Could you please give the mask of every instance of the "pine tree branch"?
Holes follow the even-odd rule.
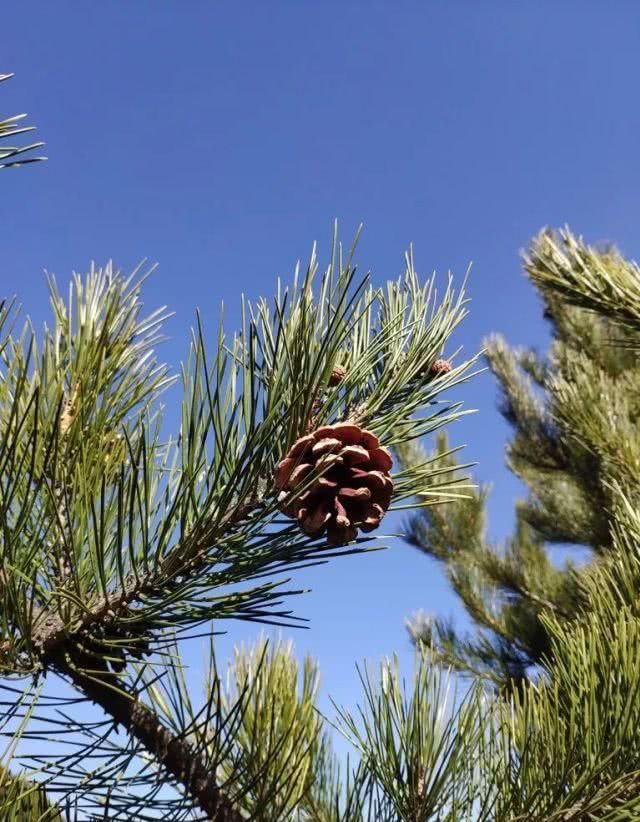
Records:
[[[41,140],[33,143],[18,146],[14,145],[10,146],[0,143],[0,168],[18,167],[27,163],[43,161],[48,158],[41,156],[33,156],[25,157],[24,155],[45,145]],[[0,140],[22,135],[35,130],[35,126],[23,126],[22,122],[27,114],[17,114],[0,121]],[[0,83],[14,77],[13,73],[0,74]]]
[[[607,320],[635,331],[640,330],[640,268],[635,261],[626,259],[615,249],[599,250],[587,245],[582,239],[566,228],[557,232],[547,229],[541,232],[534,242],[531,251],[525,258],[527,270],[532,280],[543,290],[554,290],[563,300],[594,312]]]
[[[180,784],[196,805],[206,813],[212,822],[243,822],[243,817],[224,794],[216,780],[215,767],[208,765],[186,740],[175,735],[160,721],[157,715],[133,694],[127,693],[104,662],[81,655],[74,643],[67,643],[46,657],[47,666],[71,682],[75,688],[100,707],[140,743],[143,748]],[[91,673],[82,667],[86,665],[91,667]]]
[[[108,268],[74,279],[67,305],[51,282],[55,322],[40,346],[31,327],[0,349],[0,473],[2,477],[3,585],[3,674],[36,674],[50,670],[106,711],[106,738],[113,724],[125,728],[132,742],[113,739],[116,762],[82,719],[74,725],[89,742],[73,753],[73,771],[64,755],[43,765],[39,754],[33,758],[39,773],[54,776],[66,797],[76,791],[96,804],[113,789],[134,757],[147,751],[139,780],[123,776],[121,803],[144,784],[152,786],[140,803],[153,802],[157,786],[154,762],[183,789],[181,804],[193,803],[219,822],[242,820],[247,792],[255,790],[257,814],[266,820],[261,798],[275,796],[283,803],[294,786],[282,766],[247,783],[245,770],[232,764],[225,775],[215,730],[230,744],[224,707],[208,699],[205,712],[183,727],[153,702],[138,678],[121,676],[128,663],[158,649],[163,662],[144,660],[151,681],[178,664],[166,651],[166,638],[219,617],[277,621],[289,616],[277,600],[296,591],[281,591],[272,574],[364,550],[368,536],[336,547],[292,522],[282,523],[283,505],[273,478],[277,467],[313,415],[315,425],[342,423],[354,408],[372,436],[392,447],[459,418],[461,405],[438,398],[466,378],[470,361],[434,377],[430,369],[452,331],[465,315],[465,298],[449,285],[438,306],[433,280],[422,286],[409,259],[405,276],[382,291],[355,279],[355,270],[336,251],[314,297],[315,254],[303,279],[289,292],[278,289],[272,313],[266,301],[243,305],[243,326],[229,344],[221,328],[213,356],[199,322],[183,372],[184,398],[178,436],[161,439],[162,416],[156,397],[171,379],[153,355],[164,310],[140,317],[139,283]],[[414,498],[423,490],[438,499],[441,491],[429,465],[406,470],[394,479],[394,502]],[[338,386],[330,383],[337,362],[345,374]],[[100,756],[109,761],[102,770],[92,767]],[[209,721],[214,727],[214,742],[207,738]]]
[[[177,574],[197,574],[207,563],[206,548],[229,528],[240,522],[260,504],[254,495],[233,508],[221,521],[215,533],[209,533],[199,538],[195,534],[189,539],[179,542],[167,556],[156,573],[150,574],[145,578],[130,577],[120,590],[99,599],[96,603],[85,608],[71,632],[69,626],[59,614],[42,609],[35,614],[32,643],[44,656],[56,654],[71,637],[94,625],[107,626],[125,613],[131,604],[143,597],[148,598],[161,591],[165,591]]]

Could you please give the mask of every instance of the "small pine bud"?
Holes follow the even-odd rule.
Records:
[[[71,393],[66,395],[62,405],[59,421],[60,432],[63,436],[67,434],[77,415],[78,409],[77,405],[78,395],[78,383],[73,386]]]
[[[346,375],[346,370],[344,367],[337,365],[333,369],[329,379],[329,385],[332,387],[339,385],[344,379]]]
[[[431,364],[430,371],[431,376],[436,377],[446,374],[452,371],[453,367],[451,363],[447,360],[443,359],[438,359]]]

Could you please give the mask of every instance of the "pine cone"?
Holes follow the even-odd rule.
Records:
[[[451,372],[453,368],[452,364],[448,360],[442,359],[438,359],[432,363],[430,369],[430,373],[433,377],[437,377],[447,373]]]
[[[346,375],[346,370],[344,367],[337,365],[333,369],[329,379],[329,386],[334,387],[340,384],[344,379]]]
[[[277,467],[275,483],[280,492],[281,510],[288,516],[296,519],[304,533],[316,538],[326,532],[329,543],[334,546],[346,544],[356,538],[358,531],[369,532],[377,528],[390,503],[393,487],[393,483],[389,474],[392,464],[391,456],[374,434],[352,423],[340,423],[320,428],[296,441],[285,458]],[[291,495],[314,470],[323,472],[305,491],[291,500]]]

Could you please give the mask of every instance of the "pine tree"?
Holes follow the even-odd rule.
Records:
[[[454,504],[426,509],[409,520],[409,541],[420,550],[441,561],[454,588],[479,630],[475,634],[460,636],[448,620],[420,614],[409,623],[413,638],[430,646],[446,664],[490,678],[499,688],[518,687],[552,651],[551,637],[542,615],[551,613],[562,619],[571,619],[582,604],[582,568],[570,559],[560,566],[550,558],[553,545],[588,547],[591,562],[608,556],[612,549],[611,515],[615,505],[617,483],[632,489],[640,459],[640,443],[637,436],[640,389],[640,369],[636,352],[639,328],[630,321],[617,322],[631,299],[638,300],[638,268],[612,248],[591,248],[567,230],[557,233],[545,230],[534,240],[525,258],[525,270],[540,294],[553,337],[550,352],[544,357],[532,350],[512,349],[499,335],[488,338],[485,358],[501,389],[500,411],[514,430],[507,452],[507,465],[525,484],[529,495],[517,505],[515,531],[503,544],[493,545],[486,537],[485,503],[489,490],[487,485]],[[434,455],[452,479],[461,469],[442,436]],[[409,443],[400,453],[405,466],[426,459],[421,447]],[[591,310],[597,299],[606,300],[606,312],[597,314]],[[592,291],[582,292],[584,282],[591,282]]]
[[[640,347],[640,270],[611,249],[592,250],[568,233],[538,237],[526,265],[542,294],[556,337],[548,362],[492,339],[488,361],[504,387],[504,412],[516,430],[510,453],[511,466],[529,485],[532,497],[518,508],[516,534],[503,552],[487,545],[482,529],[486,489],[460,500],[462,469],[443,436],[429,459],[411,444],[460,415],[460,408],[437,397],[467,376],[470,361],[455,368],[439,354],[464,313],[464,299],[449,287],[436,308],[432,282],[420,288],[409,255],[404,278],[380,291],[359,280],[336,242],[325,276],[317,277],[315,256],[289,292],[279,287],[273,305],[244,303],[242,331],[227,342],[221,328],[211,355],[199,319],[182,377],[184,396],[178,436],[166,435],[159,398],[173,380],[153,354],[164,312],[141,318],[139,272],[126,279],[109,267],[73,279],[68,303],[50,280],[53,320],[40,337],[28,322],[15,333],[16,309],[9,300],[0,306],[0,580],[0,655],[8,765],[22,739],[39,743],[31,771],[18,778],[2,769],[1,819],[203,819],[272,822],[620,822],[640,816],[640,609],[640,504],[637,489],[635,361]],[[339,763],[332,751],[329,723],[317,711],[318,669],[311,659],[298,664],[289,645],[265,643],[238,649],[225,678],[216,665],[212,620],[235,619],[291,625],[296,619],[283,603],[294,591],[273,576],[348,553],[367,551],[390,503],[414,505],[416,497],[428,514],[413,518],[414,532],[449,569],[455,586],[486,635],[463,642],[442,623],[426,625],[409,685],[394,660],[361,672],[363,703],[356,714],[338,707],[332,725],[352,743],[358,764]],[[185,638],[204,629],[212,638],[203,698],[197,706],[180,657]],[[588,545],[595,560],[585,569],[553,567],[545,547],[555,542]],[[442,661],[481,675],[460,694]],[[52,675],[76,689],[74,700],[47,692]],[[42,159],[17,157],[38,145],[3,150],[4,166]],[[95,702],[106,719],[88,720],[76,710],[80,701]],[[21,133],[12,117],[0,125],[0,138]],[[486,687],[486,678],[508,687],[505,700]],[[60,801],[53,809],[36,778]],[[389,445],[405,464],[395,474]],[[42,751],[44,741],[63,747],[65,753]],[[531,664],[541,673],[535,683],[525,677]]]
[[[50,277],[52,320],[39,335],[28,321],[20,329],[15,304],[5,300],[0,310],[0,508],[2,564],[0,594],[0,668],[14,743],[47,740],[53,751],[23,754],[50,795],[80,819],[208,818],[221,822],[284,818],[314,792],[318,802],[334,768],[311,765],[328,757],[326,740],[315,736],[315,716],[307,710],[301,717],[263,695],[264,689],[294,681],[290,663],[264,653],[238,660],[234,688],[226,689],[212,657],[206,691],[197,705],[183,676],[179,653],[186,638],[219,629],[225,619],[295,626],[288,602],[297,591],[284,580],[294,569],[371,549],[388,506],[410,505],[424,489],[445,500],[458,484],[438,480],[429,461],[394,473],[389,449],[436,429],[461,415],[461,407],[439,396],[467,377],[471,361],[438,376],[430,368],[466,311],[463,292],[455,293],[450,282],[437,305],[433,280],[420,285],[409,254],[404,275],[381,290],[357,273],[335,238],[330,262],[320,275],[315,250],[305,271],[296,271],[291,289],[278,285],[274,301],[242,302],[242,328],[229,338],[221,326],[212,338],[198,316],[182,378],[180,429],[172,435],[162,417],[162,396],[175,396],[175,379],[154,354],[167,311],[141,314],[141,290],[148,271],[124,277],[110,265],[73,278],[66,300]],[[65,681],[76,693],[72,699],[49,692],[51,678]],[[79,700],[96,705],[96,716],[77,706]],[[307,670],[306,693],[314,692],[313,673]]]
[[[182,424],[177,439],[164,436],[156,396],[169,385],[169,373],[151,355],[163,313],[140,317],[140,282],[106,269],[75,278],[66,304],[51,281],[54,322],[39,342],[29,324],[18,335],[10,330],[12,306],[4,305],[0,450],[3,506],[2,668],[12,741],[57,739],[65,753],[32,753],[33,769],[69,819],[207,819],[270,822],[623,822],[640,814],[640,609],[640,500],[624,443],[615,451],[617,433],[596,415],[589,425],[577,401],[567,436],[577,446],[619,456],[609,488],[609,548],[575,578],[575,607],[570,620],[550,607],[538,616],[550,649],[540,660],[540,677],[499,698],[482,677],[456,695],[454,674],[441,668],[438,648],[421,645],[413,680],[406,682],[393,659],[376,671],[362,667],[363,701],[357,713],[339,707],[331,724],[353,744],[356,764],[338,762],[331,748],[330,725],[316,710],[318,667],[310,660],[298,664],[289,645],[264,643],[238,650],[225,678],[216,665],[214,636],[201,700],[195,695],[180,658],[184,638],[214,617],[293,624],[282,599],[296,592],[279,586],[272,573],[370,547],[367,536],[351,541],[351,525],[369,526],[352,492],[319,526],[317,511],[336,498],[326,480],[344,488],[344,461],[359,460],[349,478],[372,491],[386,487],[387,461],[374,436],[401,452],[409,441],[461,412],[430,405],[440,392],[466,376],[468,363],[453,369],[432,367],[465,307],[450,290],[434,313],[432,288],[418,286],[410,257],[405,277],[383,292],[356,284],[350,261],[342,262],[336,245],[333,262],[314,290],[315,257],[289,297],[279,289],[274,313],[264,303],[245,307],[245,328],[227,344],[221,332],[212,358],[206,352],[204,328],[197,323],[184,381]],[[451,468],[451,453],[392,475],[393,499],[455,500],[459,487]],[[572,281],[550,268],[539,272],[552,290],[576,288],[567,296],[625,330],[640,327],[633,301],[607,314],[605,289],[586,291],[587,275]],[[107,721],[89,721],[74,701],[47,692],[42,674],[59,676],[103,710]],[[31,783],[12,780],[25,794],[5,799],[5,817],[33,790]],[[608,269],[594,278],[617,284],[627,272]],[[315,486],[317,494],[302,508],[292,502]],[[347,545],[336,544],[329,527],[341,529]],[[247,495],[251,510],[235,519]],[[629,336],[627,354],[640,349]],[[421,406],[432,412],[412,418]]]

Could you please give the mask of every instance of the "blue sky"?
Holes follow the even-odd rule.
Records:
[[[637,225],[640,200],[638,49],[640,6],[633,2],[496,2],[270,2],[228,3],[146,0],[94,3],[33,1],[28,16],[15,3],[3,10],[0,72],[16,71],[16,78],[1,88],[3,114],[26,110],[47,143],[48,164],[2,174],[3,208],[0,223],[0,293],[17,293],[36,320],[47,315],[43,268],[55,272],[62,283],[71,272],[111,258],[126,271],[145,256],[161,265],[145,291],[148,305],[166,304],[176,311],[162,355],[176,366],[183,354],[196,305],[213,324],[221,301],[235,307],[241,291],[252,297],[271,293],[276,276],[289,277],[297,258],[305,258],[315,239],[326,256],[334,217],[348,240],[361,220],[366,224],[357,259],[379,282],[400,272],[404,248],[413,241],[420,272],[454,270],[459,281],[471,261],[471,315],[456,339],[470,355],[488,332],[501,331],[511,343],[545,346],[547,339],[536,296],[521,273],[518,252],[543,225],[568,224],[591,240],[612,239],[632,256],[640,253]],[[437,567],[397,540],[386,553],[337,561],[300,577],[314,592],[295,601],[296,613],[311,619],[310,630],[294,634],[297,647],[319,657],[326,690],[350,704],[358,691],[354,662],[398,651],[407,666],[412,653],[402,621],[417,608],[462,616]],[[495,409],[496,389],[485,374],[456,393],[478,412],[450,431],[454,444],[467,443],[466,457],[479,463],[476,476],[495,485],[490,504],[490,533],[497,539],[508,534],[520,486],[504,467],[505,426]],[[231,624],[221,649],[257,633],[243,625]]]

